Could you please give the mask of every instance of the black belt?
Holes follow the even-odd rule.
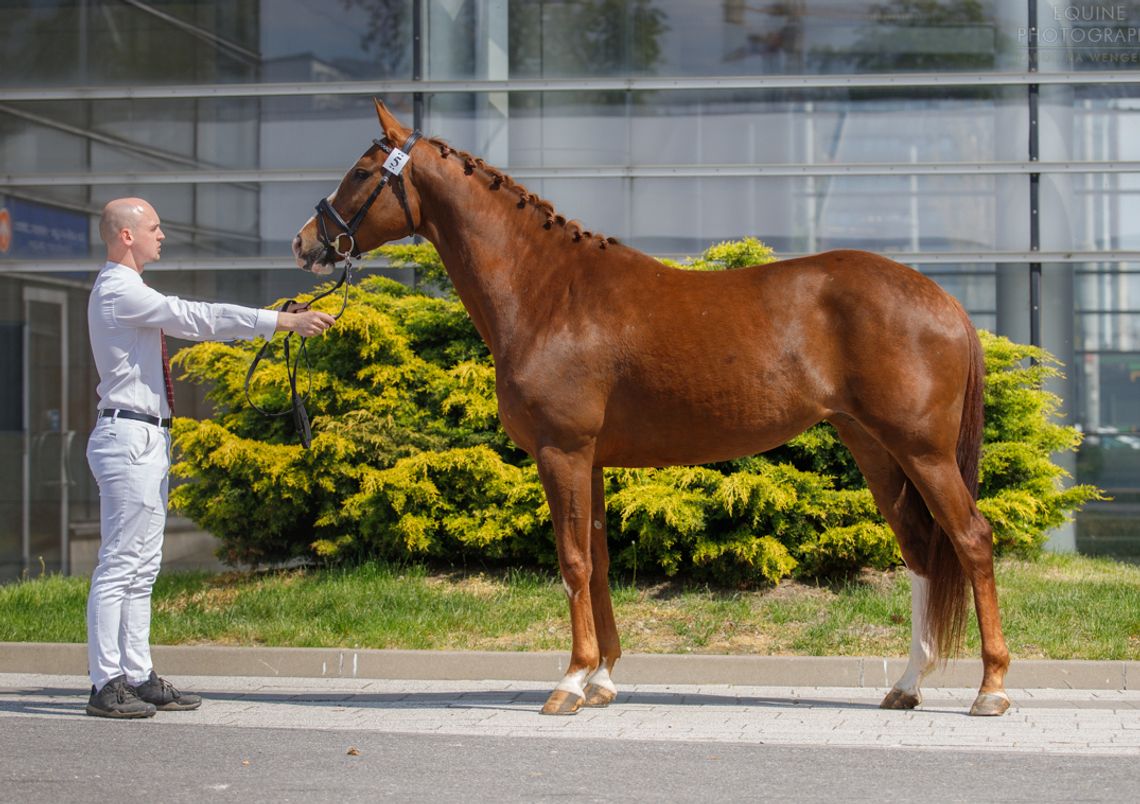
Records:
[[[119,409],[101,409],[98,415],[99,418],[119,418],[139,421],[169,429],[171,425],[171,418],[162,419],[158,417],[127,410]]]

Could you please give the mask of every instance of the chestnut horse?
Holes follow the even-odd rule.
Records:
[[[912,708],[920,702],[919,682],[939,658],[956,649],[966,620],[967,582],[972,589],[982,641],[983,678],[970,714],[999,715],[1009,707],[1003,681],[1010,660],[1001,628],[993,568],[991,527],[975,506],[982,423],[983,360],[979,339],[961,305],[916,270],[868,252],[837,251],[760,266],[707,273],[672,269],[638,251],[582,229],[503,173],[437,139],[420,139],[376,101],[382,136],[361,156],[293,240],[299,267],[328,274],[339,255],[360,253],[414,232],[434,243],[466,309],[494,357],[499,415],[509,437],[535,459],[552,515],[561,573],[569,602],[573,646],[567,671],[541,711],[564,715],[611,702],[616,694],[612,674],[621,650],[610,598],[602,467],[654,467],[723,461],[772,449],[819,421],[830,421],[857,461],[879,508],[897,538],[912,580],[912,646],[908,668],[881,703],[884,708]]]

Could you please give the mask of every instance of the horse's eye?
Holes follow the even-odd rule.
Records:
[[[365,169],[358,168],[354,172],[354,177],[358,180],[363,181],[369,178],[371,174]]]

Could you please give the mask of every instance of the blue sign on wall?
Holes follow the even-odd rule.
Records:
[[[87,215],[47,205],[15,198],[0,196],[0,259],[60,259],[72,257],[87,258],[89,254],[89,223]]]

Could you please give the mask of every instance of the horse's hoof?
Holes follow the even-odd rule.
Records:
[[[583,697],[574,693],[556,689],[551,694],[541,710],[542,715],[572,715],[577,713],[584,701]]]
[[[992,693],[980,692],[974,702],[970,710],[970,716],[1000,716],[1009,709],[1010,701],[1004,692]]]
[[[604,707],[609,705],[616,697],[616,692],[605,687],[591,683],[586,685],[585,692],[584,706],[591,707]]]
[[[914,693],[904,691],[897,688],[892,688],[880,703],[880,709],[908,710],[916,708],[922,701],[921,693],[916,690]]]

